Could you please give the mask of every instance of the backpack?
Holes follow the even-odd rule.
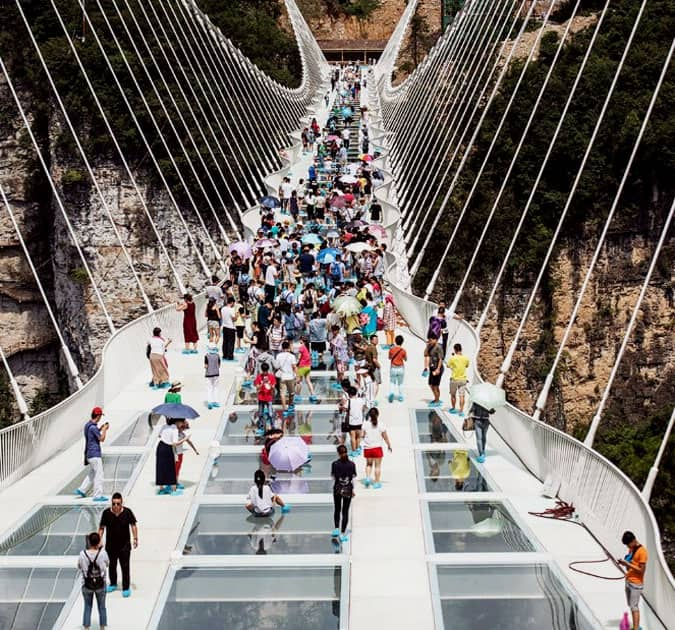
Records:
[[[331,264],[330,269],[330,273],[332,277],[336,279],[340,279],[341,277],[341,268],[339,263],[335,262]]]
[[[433,333],[437,338],[441,338],[442,323],[442,319],[436,317],[432,317],[430,321],[429,326],[428,334]]]
[[[85,555],[89,563],[86,574],[84,577],[84,586],[88,589],[94,591],[103,589],[105,584],[104,577],[97,562],[100,552],[100,548],[95,555],[93,562],[89,557],[85,550]]]
[[[306,292],[303,299],[303,305],[305,309],[309,310],[313,309],[314,305],[314,301],[311,292]]]

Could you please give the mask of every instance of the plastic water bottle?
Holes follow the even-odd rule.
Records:
[[[619,628],[619,630],[631,630],[631,624],[629,620],[629,616],[627,612],[624,612]]]

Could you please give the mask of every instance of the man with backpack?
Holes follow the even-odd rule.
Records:
[[[97,502],[107,502],[108,498],[103,495],[104,474],[102,458],[101,445],[105,440],[109,426],[106,421],[99,429],[99,423],[104,415],[103,410],[99,407],[95,407],[91,413],[91,418],[87,423],[84,428],[85,449],[84,454],[84,464],[88,466],[88,474],[84,479],[81,484],[73,493],[85,499],[89,486],[93,484],[93,500]]]
[[[338,253],[335,258],[335,261],[330,264],[329,271],[329,278],[332,286],[342,284],[343,280],[344,280],[345,266],[341,259],[341,257]]]
[[[90,629],[94,595],[96,598],[99,616],[99,622],[100,628],[104,629],[107,624],[106,597],[106,589],[105,576],[109,561],[106,551],[101,548],[101,536],[96,532],[92,532],[87,537],[87,548],[81,551],[78,560],[78,568],[81,574],[81,590],[84,602],[83,623],[85,630]]]
[[[108,555],[110,583],[107,589],[108,593],[117,590],[117,565],[119,560],[122,576],[122,595],[125,599],[131,595],[130,582],[130,557],[132,546],[132,540],[130,534],[130,529],[133,536],[133,549],[137,548],[138,542],[137,520],[133,512],[128,508],[123,506],[122,494],[116,491],[112,496],[111,507],[104,510],[101,517],[98,534],[102,539],[104,531],[106,536],[105,549]]]

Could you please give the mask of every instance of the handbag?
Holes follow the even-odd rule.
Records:
[[[351,401],[349,401],[348,404],[347,409],[345,413],[341,422],[341,429],[342,433],[348,433],[349,431],[349,427],[350,407]]]
[[[472,416],[468,416],[464,418],[462,426],[462,431],[468,432],[476,430],[475,429],[474,419]]]

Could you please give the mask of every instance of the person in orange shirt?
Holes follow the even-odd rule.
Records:
[[[626,578],[625,588],[627,603],[631,611],[633,626],[633,630],[639,630],[640,626],[640,622],[639,601],[644,589],[644,576],[648,559],[648,554],[646,548],[638,542],[634,534],[629,531],[625,531],[622,537],[622,543],[628,547],[628,554],[622,559],[617,559],[618,564],[626,568],[625,580]]]
[[[395,344],[389,350],[388,356],[390,361],[390,391],[388,397],[388,402],[393,403],[395,396],[395,391],[398,390],[398,399],[401,403],[404,400],[403,387],[405,368],[405,362],[407,359],[407,351],[402,347],[404,340],[403,335],[397,335],[395,339]]]

